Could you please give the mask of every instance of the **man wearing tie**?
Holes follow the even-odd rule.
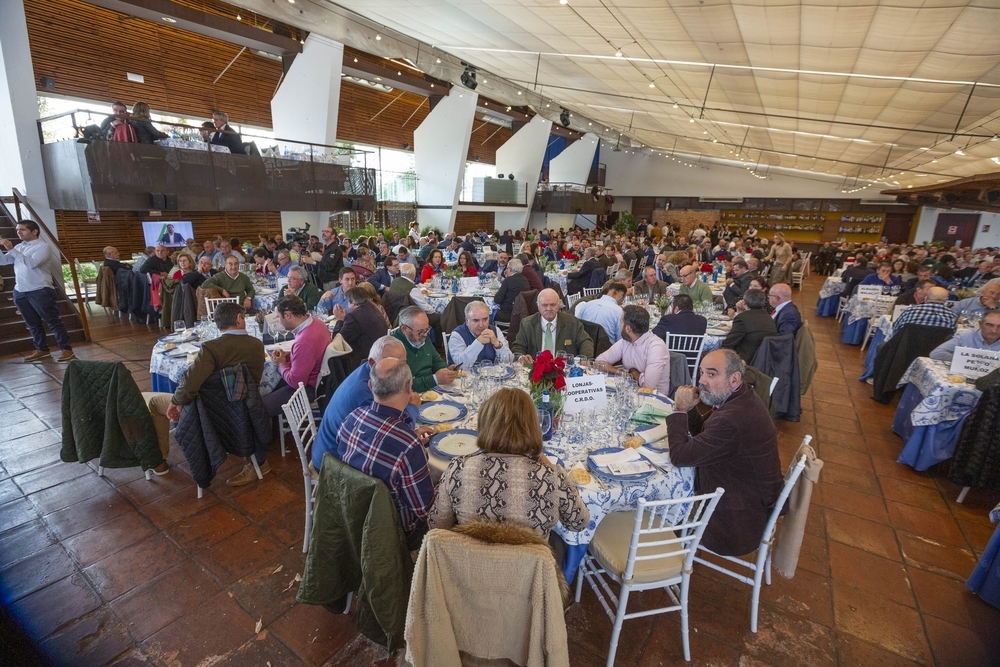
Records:
[[[560,311],[561,300],[553,289],[544,289],[538,295],[537,300],[538,312],[522,320],[516,339],[511,346],[511,351],[516,355],[522,356],[526,362],[531,363],[537,354],[543,350],[548,350],[554,354],[562,350],[574,356],[594,357],[594,345],[580,321],[570,313]]]
[[[655,259],[655,268],[657,280],[665,283],[668,285],[675,281],[666,267],[667,259],[666,255],[661,253]]]
[[[211,144],[226,146],[232,154],[246,154],[241,137],[228,123],[228,114],[217,110],[212,113],[212,118],[215,130],[211,137]]]

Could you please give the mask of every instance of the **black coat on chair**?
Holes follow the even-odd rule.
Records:
[[[961,486],[1000,490],[1000,407],[1000,385],[989,386],[965,422],[953,457],[949,476],[952,482]]]

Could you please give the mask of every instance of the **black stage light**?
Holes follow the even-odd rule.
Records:
[[[471,90],[475,90],[477,88],[478,84],[476,80],[476,69],[472,66],[464,62],[466,68],[460,78],[462,84]]]
[[[563,108],[560,115],[559,119],[561,124],[565,127],[569,127],[570,123],[570,114],[567,109]]]

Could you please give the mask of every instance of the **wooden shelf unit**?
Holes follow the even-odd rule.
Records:
[[[780,231],[787,240],[799,243],[814,244],[840,240],[854,243],[877,242],[881,239],[885,220],[885,213],[864,212],[764,211],[730,210],[720,210],[720,221],[722,225],[744,231],[753,226],[761,233],[769,235]]]

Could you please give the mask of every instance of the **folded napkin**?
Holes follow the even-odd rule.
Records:
[[[670,465],[670,461],[669,456],[666,452],[662,452],[650,449],[646,447],[640,447],[635,450],[644,458],[653,463],[661,466],[666,465]]]
[[[660,440],[667,437],[667,428],[665,423],[659,423],[652,428],[639,431],[640,430],[635,431],[635,435],[643,438],[644,442],[647,444]]]
[[[670,408],[661,402],[654,404],[651,402],[644,402],[635,412],[632,417],[632,421],[647,424],[657,424],[662,422],[673,412]]]
[[[174,353],[179,355],[180,353],[193,354],[198,352],[200,348],[192,343],[183,343],[185,344],[178,345],[173,352]]]
[[[612,464],[621,463],[625,463],[639,460],[641,458],[638,452],[634,449],[627,448],[607,454],[595,455],[591,457],[593,463],[599,467],[605,468]]]

